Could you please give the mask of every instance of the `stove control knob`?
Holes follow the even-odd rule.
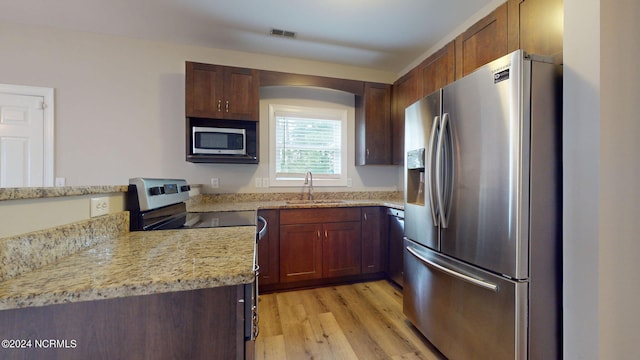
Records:
[[[182,185],[180,188],[180,190],[181,192],[185,192],[190,191],[190,185]]]
[[[158,187],[153,187],[149,188],[149,194],[153,196],[154,195],[160,195],[164,193],[164,187],[156,186]]]

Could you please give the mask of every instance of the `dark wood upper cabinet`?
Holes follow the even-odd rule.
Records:
[[[186,117],[259,121],[259,74],[258,70],[217,65],[186,62],[186,86],[185,90],[186,98]]]
[[[455,80],[455,42],[453,41],[425,60],[422,67],[422,96],[426,96],[439,89],[451,83]]]
[[[479,67],[508,53],[508,27],[507,20],[508,8],[506,2],[484,18],[479,21],[455,39],[455,48],[456,59],[455,63],[456,71],[456,79],[461,78]]]
[[[417,67],[396,81],[393,86],[393,97],[392,136],[392,162],[395,166],[404,164],[404,132],[405,108],[420,98],[422,93],[422,88],[420,79]]]
[[[391,85],[387,84],[373,83],[365,83],[363,96],[356,96],[355,109],[356,116],[355,121],[355,165],[387,165],[391,164],[392,157],[391,150]]]
[[[520,48],[531,54],[552,56],[557,64],[562,62],[563,24],[563,0],[508,0],[489,14],[477,22],[451,42],[435,53],[395,82],[392,89],[392,164],[404,164],[404,109],[420,98],[470,73],[479,67]]]
[[[509,0],[508,5],[509,41],[508,39],[509,52],[513,51],[517,49],[522,49],[531,54],[543,55],[553,57],[556,63],[562,63],[563,39],[563,0]]]

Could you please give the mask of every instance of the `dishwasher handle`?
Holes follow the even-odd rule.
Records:
[[[404,219],[404,211],[402,210],[397,209],[393,208],[388,208],[387,211],[387,215],[393,216],[402,219]]]

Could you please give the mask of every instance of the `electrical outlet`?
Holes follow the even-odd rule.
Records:
[[[66,182],[66,179],[63,177],[56,177],[55,180],[55,186],[57,187],[61,187],[65,186]]]
[[[353,186],[352,179],[353,178],[347,178],[347,187],[351,187]]]
[[[211,187],[214,188],[219,188],[219,178],[211,178]]]
[[[267,188],[269,187],[269,178],[262,178],[262,187]]]
[[[255,181],[255,187],[257,188],[261,188],[263,184],[262,179],[260,178],[256,178]]]
[[[108,214],[109,212],[109,198],[107,197],[100,197],[98,198],[91,198],[90,218],[91,217],[95,217]]]

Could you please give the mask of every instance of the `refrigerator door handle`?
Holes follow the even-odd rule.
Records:
[[[436,178],[436,187],[438,208],[440,211],[440,223],[442,228],[445,229],[448,227],[448,222],[447,215],[445,212],[444,191],[443,186],[443,155],[444,139],[447,127],[449,126],[449,113],[444,113],[442,117],[442,122],[440,125],[440,129],[437,143],[436,154],[435,174]]]
[[[498,285],[482,280],[476,278],[453,270],[443,266],[435,263],[432,261],[427,259],[421,255],[416,250],[407,245],[406,250],[422,262],[428,266],[445,273],[453,277],[457,278],[461,280],[480,287],[494,292],[498,292]]]
[[[427,179],[427,184],[429,197],[429,201],[433,223],[436,228],[439,225],[436,200],[435,200],[433,192],[433,180],[434,172],[432,171],[433,167],[433,159],[434,153],[438,152],[434,151],[434,147],[437,143],[436,138],[438,132],[440,128],[439,124],[440,116],[435,116],[433,121],[428,148],[427,161],[427,168],[428,174],[425,174]]]

